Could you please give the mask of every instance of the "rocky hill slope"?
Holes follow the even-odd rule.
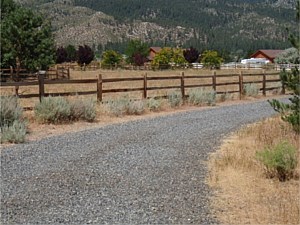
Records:
[[[210,48],[234,51],[241,49],[248,50],[258,48],[283,48],[288,46],[286,27],[296,31],[297,25],[293,20],[295,14],[293,8],[296,0],[192,0],[161,0],[151,1],[129,0],[115,0],[109,1],[101,0],[18,0],[22,5],[33,8],[45,15],[52,23],[55,34],[57,45],[65,45],[70,44],[77,45],[86,43],[91,46],[105,45],[109,43],[125,43],[130,39],[138,38],[154,45],[180,45],[185,46],[192,45],[201,49]]]

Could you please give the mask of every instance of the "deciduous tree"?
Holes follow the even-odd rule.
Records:
[[[183,51],[183,53],[184,57],[187,62],[192,63],[196,62],[199,58],[199,56],[200,54],[198,50],[192,47],[190,47],[190,48]]]
[[[177,65],[181,65],[187,62],[184,57],[183,54],[183,50],[179,48],[174,49],[170,48],[163,48],[160,52],[156,54],[152,62],[152,65],[161,68],[168,68],[172,65],[171,64]]]
[[[102,64],[105,65],[113,65],[117,64],[121,61],[122,57],[119,53],[113,50],[108,50],[104,52],[102,56]]]
[[[147,57],[149,53],[149,48],[147,44],[142,42],[139,40],[131,40],[129,43],[125,53],[126,53],[127,57],[127,62],[130,63],[134,63],[134,64],[139,66],[143,64],[143,63],[147,61]]]
[[[67,61],[67,53],[66,49],[62,46],[61,46],[57,48],[56,53],[56,63],[63,63]]]
[[[94,53],[91,48],[87,45],[83,45],[85,46],[79,46],[77,53],[78,58],[77,60],[79,61],[77,61],[80,66],[88,65],[94,58]]]
[[[219,56],[217,51],[216,51],[206,50],[208,51],[204,51],[201,57],[201,63],[203,63],[204,67],[206,67],[212,69],[216,69],[220,68],[220,66],[223,61],[222,57]]]

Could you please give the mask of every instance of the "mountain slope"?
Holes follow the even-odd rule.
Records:
[[[281,48],[288,47],[286,26],[293,30],[297,29],[294,19],[294,12],[293,7],[295,0],[184,0],[155,0],[151,1],[133,0],[54,0],[24,0],[20,1],[24,6],[33,7],[47,16],[52,22],[58,45],[74,44],[105,45],[110,42],[117,43],[123,43],[133,38],[138,38],[149,43],[163,45],[181,45],[185,46],[192,45],[201,49],[210,48],[234,51],[241,49],[248,51],[258,48]]]

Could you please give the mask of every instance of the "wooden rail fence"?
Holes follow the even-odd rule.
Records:
[[[239,74],[223,75],[217,75],[215,71],[213,74],[204,76],[194,75],[185,76],[183,71],[180,76],[169,76],[151,77],[146,74],[140,77],[126,78],[103,78],[101,74],[99,74],[98,79],[67,80],[46,80],[44,74],[39,74],[38,81],[16,82],[1,82],[1,87],[6,87],[29,86],[38,85],[39,89],[39,94],[33,94],[19,95],[16,93],[20,98],[40,97],[40,101],[44,96],[57,96],[80,95],[84,95],[97,94],[97,100],[102,102],[104,93],[128,92],[141,91],[142,93],[142,98],[148,98],[148,91],[167,89],[180,89],[183,98],[187,97],[186,90],[188,88],[211,87],[217,94],[230,93],[239,93],[241,99],[244,85],[250,83],[261,84],[260,90],[264,96],[268,90],[279,89],[278,85],[270,87],[267,87],[267,83],[280,82],[279,73],[272,73],[250,74],[245,74],[241,71]],[[93,91],[70,92],[60,93],[45,93],[45,85],[58,84],[89,84],[95,84],[97,90]],[[143,86],[141,87],[128,88],[104,89],[102,84],[107,83],[125,82],[127,81],[139,81],[143,82]],[[154,81],[154,80],[158,81],[169,80],[175,80],[179,81],[180,85],[164,86],[148,86],[148,81]],[[227,86],[230,85],[238,85],[238,90],[234,91],[234,90],[223,92],[217,90],[219,86]],[[190,79],[210,79],[211,83],[191,84],[185,84]],[[228,78],[237,76],[238,80],[233,82],[218,82],[218,78]],[[253,81],[244,81],[244,77],[259,76],[263,79]],[[273,76],[275,75],[279,76],[276,78],[268,79],[269,76]],[[281,86],[283,95],[285,92],[285,87]]]
[[[17,80],[37,80],[38,78],[38,73],[33,73],[28,71],[24,69],[21,69],[18,71],[11,67],[10,69],[0,69],[0,74],[1,82],[5,82],[15,80],[17,77]],[[46,71],[45,72],[44,78],[47,79],[70,79],[70,68],[58,67],[55,69],[50,69]]]

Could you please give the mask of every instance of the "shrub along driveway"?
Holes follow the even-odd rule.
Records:
[[[133,223],[137,224],[148,223],[216,223],[209,209],[209,197],[211,193],[205,181],[207,171],[205,162],[209,154],[219,146],[223,137],[244,124],[251,123],[274,114],[273,110],[265,100],[259,102],[218,107],[202,110],[196,110],[160,117],[124,123],[48,138],[35,142],[3,148],[1,154],[1,223],[36,223],[40,224],[53,223],[76,223],[80,224],[89,223]]]

